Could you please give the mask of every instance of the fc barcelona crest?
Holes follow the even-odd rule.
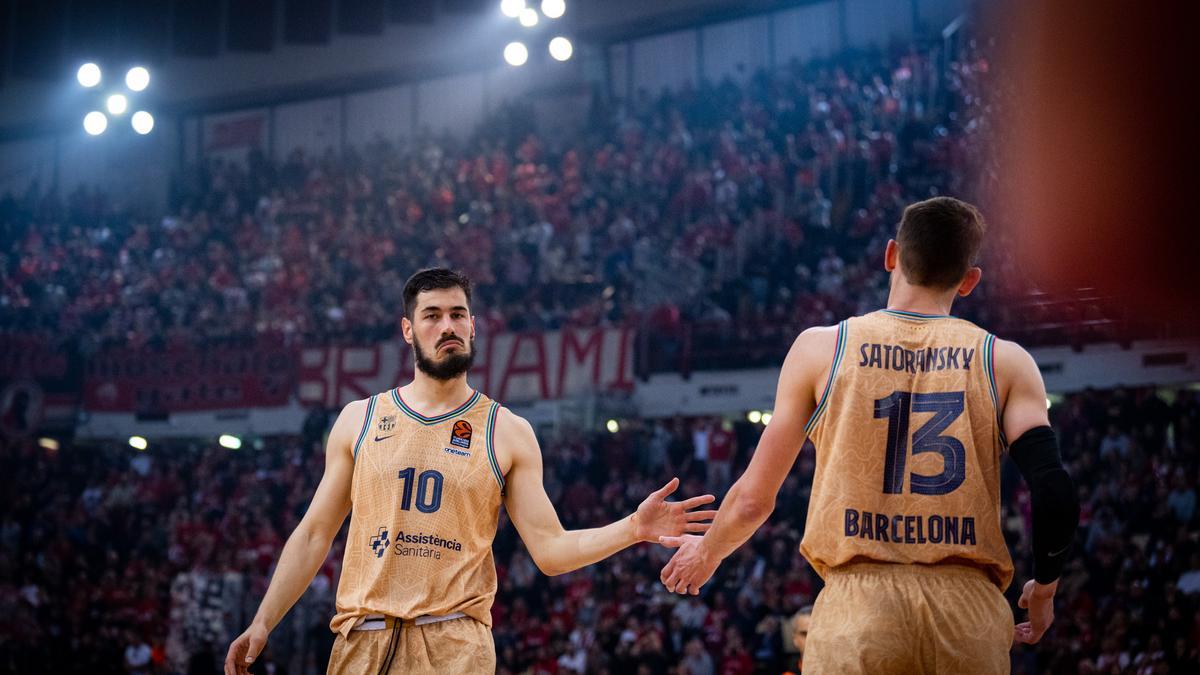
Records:
[[[465,420],[458,420],[453,424],[452,435],[450,441],[451,444],[462,448],[469,448],[472,435],[472,428],[469,422]]]
[[[389,415],[381,418],[378,424],[378,431],[382,433],[392,432],[395,428],[397,415]]]

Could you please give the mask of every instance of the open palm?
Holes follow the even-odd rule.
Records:
[[[660,536],[677,537],[685,533],[702,533],[707,531],[711,525],[710,520],[716,516],[717,510],[690,511],[695,508],[715,501],[715,495],[709,494],[690,498],[680,502],[665,501],[680,486],[677,476],[658,490],[650,494],[639,506],[634,516],[635,533],[639,541],[658,542]]]

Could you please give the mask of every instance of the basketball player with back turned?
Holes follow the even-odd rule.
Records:
[[[955,297],[970,294],[982,275],[974,263],[986,226],[975,207],[944,196],[915,204],[905,209],[896,238],[886,246],[885,267],[892,275],[887,309],[806,331],[797,338],[782,367],[773,416],[748,467],[729,492],[707,535],[663,539],[679,549],[660,577],[670,591],[696,594],[725,557],[746,541],[773,511],[776,495],[806,437],[816,445],[816,465],[801,552],[826,583],[813,610],[803,663],[805,673],[1009,673],[1012,642],[1037,643],[1053,619],[1053,596],[1078,519],[1078,504],[1048,420],[1044,384],[1033,358],[1015,343],[999,340],[969,322],[948,316]],[[1000,525],[1000,464],[1005,447],[1027,481],[1032,497],[1034,576],[1024,587],[1018,605],[1029,610],[1029,620],[1016,626],[1003,594],[1014,572]]]
[[[714,499],[710,494],[678,502],[664,501],[679,486],[677,478],[647,497],[632,515],[602,528],[564,531],[543,486],[541,452],[530,424],[466,384],[475,349],[470,280],[444,268],[415,273],[404,288],[403,336],[412,346],[417,366],[412,383],[346,405],[329,433],[324,474],[306,514],[286,543],[270,584],[250,627],[229,646],[225,673],[244,673],[262,650],[271,631],[312,582],[348,512],[352,513],[331,628],[337,633],[327,672],[340,674],[419,673],[491,673],[497,662],[490,628],[497,581],[491,546],[498,527],[499,509],[503,503],[535,563],[545,574],[560,574],[599,561],[635,543],[706,530],[715,511],[689,511]]]

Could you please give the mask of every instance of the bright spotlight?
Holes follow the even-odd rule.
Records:
[[[1048,410],[1051,408],[1052,403],[1050,399],[1048,397],[1046,400],[1046,406]]]
[[[107,98],[106,105],[109,112],[114,115],[120,115],[126,112],[128,105],[128,100],[123,94],[113,94]]]
[[[549,51],[552,57],[559,61],[565,61],[569,59],[573,52],[573,46],[567,38],[559,36],[552,39],[549,44]]]
[[[753,424],[756,424],[760,422],[762,418],[762,413],[757,410],[753,410],[747,413],[747,417],[748,421]]]
[[[538,15],[537,11],[531,8],[526,8],[520,11],[519,20],[522,26],[529,27],[535,26],[538,22]]]
[[[501,0],[500,5],[501,12],[506,16],[512,18],[517,18],[525,8],[525,4],[524,0]]]
[[[606,429],[611,433],[617,433],[619,430],[619,425],[616,419],[609,419],[606,424]]]
[[[102,112],[96,111],[91,111],[84,118],[83,125],[86,132],[90,135],[96,136],[102,133],[106,130],[108,122],[106,117]]]
[[[125,78],[126,85],[131,91],[139,92],[145,89],[149,85],[150,75],[147,69],[138,65],[128,71]]]
[[[504,57],[506,62],[513,66],[520,66],[527,62],[528,56],[528,51],[525,45],[520,42],[512,42],[507,45],[504,50]]]
[[[765,426],[769,424],[773,416],[771,412],[764,412],[761,417],[762,424]]]
[[[44,449],[51,451],[56,451],[60,449],[60,445],[58,441],[52,438],[46,437],[38,438],[38,445]]]
[[[128,442],[130,446],[140,451],[146,450],[148,446],[148,442],[144,437],[138,436],[133,436],[129,438]]]
[[[240,438],[226,434],[219,437],[219,443],[222,447],[233,450],[240,449],[242,443]]]
[[[86,88],[90,88],[99,84],[102,76],[100,68],[94,63],[89,62],[82,65],[77,72],[77,79],[80,85]]]
[[[131,122],[133,129],[139,134],[144,135],[150,133],[154,125],[154,119],[151,114],[145,111],[137,111],[132,115]]]
[[[561,17],[565,11],[565,0],[542,0],[541,7],[542,13],[547,17],[551,19],[556,19]]]

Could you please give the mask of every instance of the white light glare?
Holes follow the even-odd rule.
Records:
[[[154,125],[154,119],[151,114],[145,111],[137,111],[132,115],[131,122],[133,129],[139,134],[144,135],[150,133]]]
[[[763,426],[769,425],[769,424],[773,416],[771,412],[763,412],[761,419]]]
[[[125,78],[126,86],[131,90],[137,92],[143,91],[149,85],[150,75],[146,68],[140,66],[136,66],[128,71]]]
[[[534,27],[538,22],[538,15],[537,11],[531,8],[525,8],[520,12],[519,19],[522,26],[529,27]]]
[[[90,88],[99,84],[101,80],[101,69],[94,63],[89,62],[82,65],[77,72],[77,79],[80,85],[86,88]]]
[[[137,436],[130,437],[128,442],[130,446],[140,451],[146,450],[148,446],[148,441],[143,437]]]
[[[39,446],[49,451],[56,451],[60,449],[60,445],[58,441],[52,438],[46,437],[37,439]]]
[[[123,94],[114,94],[109,96],[106,103],[108,111],[114,115],[120,115],[126,112],[128,108],[128,100]]]
[[[507,45],[504,50],[504,57],[506,62],[513,66],[520,66],[527,62],[528,56],[528,51],[525,45],[520,42],[512,42]]]
[[[611,433],[617,433],[619,430],[619,426],[618,422],[614,419],[609,419],[606,424],[607,430]]]
[[[219,437],[219,443],[222,447],[233,450],[240,449],[242,443],[240,438],[226,434]]]
[[[551,19],[556,19],[561,17],[565,12],[565,0],[542,0],[541,7],[542,13],[547,17]]]
[[[549,51],[552,57],[559,61],[567,61],[572,55],[573,51],[573,47],[571,43],[567,38],[559,36],[552,39],[549,44]]]
[[[762,413],[757,410],[752,410],[747,414],[747,418],[750,423],[755,424],[759,423],[762,418]]]
[[[517,18],[525,8],[525,4],[524,0],[501,0],[500,5],[501,12],[506,16],[512,18]]]
[[[96,111],[91,111],[84,117],[83,124],[85,131],[90,135],[96,136],[104,132],[107,127],[107,118],[102,112]]]

